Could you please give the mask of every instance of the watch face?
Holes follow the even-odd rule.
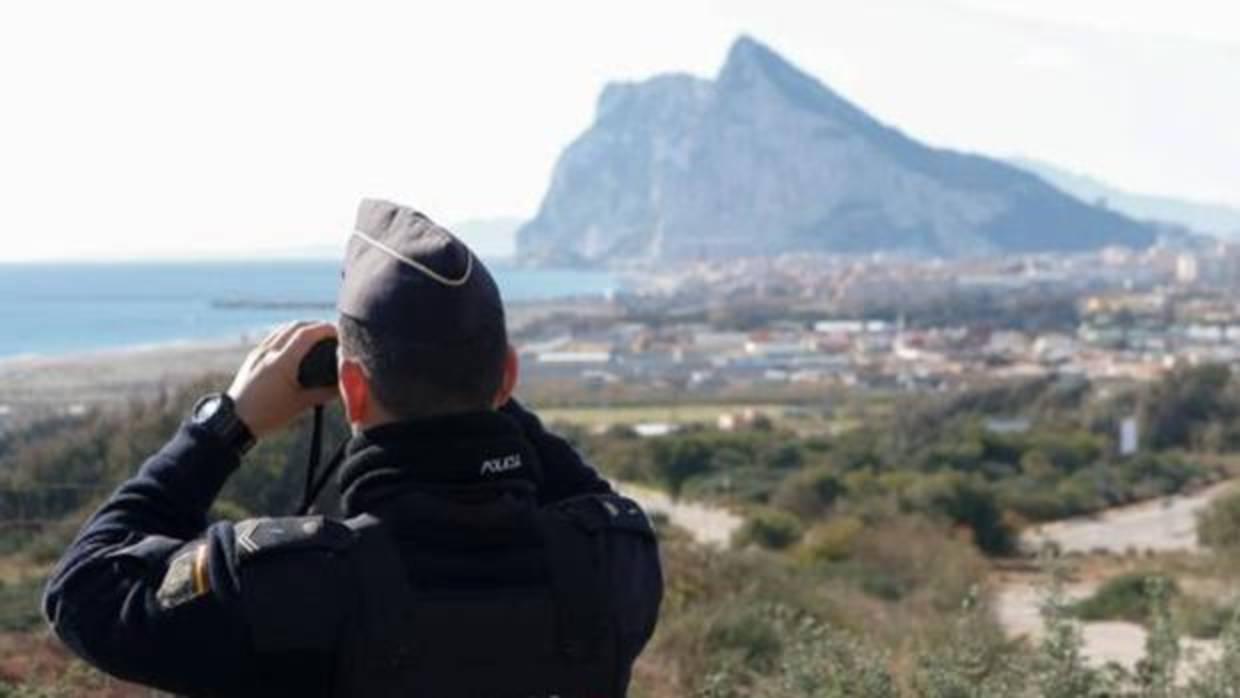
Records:
[[[207,422],[216,412],[219,408],[221,402],[221,398],[218,394],[204,399],[195,411],[194,416],[194,422],[201,424]]]

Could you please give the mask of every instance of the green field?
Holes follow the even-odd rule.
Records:
[[[660,405],[640,405],[555,408],[543,409],[538,412],[549,423],[561,422],[590,427],[623,424],[628,425],[644,423],[663,422],[679,424],[694,423],[704,423],[715,424],[719,416],[726,414],[740,414],[751,409],[771,419],[782,417],[787,407],[775,404],[706,404]]]

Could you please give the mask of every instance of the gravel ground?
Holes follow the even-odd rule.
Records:
[[[661,514],[667,517],[671,523],[686,530],[698,543],[719,547],[725,547],[729,544],[734,533],[743,523],[743,518],[724,509],[696,503],[674,500],[667,494],[653,489],[627,483],[619,483],[618,487],[622,493],[637,501],[651,514]]]
[[[1196,551],[1199,547],[1195,532],[1195,515],[1209,502],[1235,485],[1226,481],[1189,495],[1167,497],[1110,510],[1097,516],[1068,519],[1039,526],[1026,533],[1023,542],[1034,550],[1049,542],[1065,553],[1114,554],[1149,550],[1159,552]],[[1037,638],[1042,634],[1040,611],[1042,595],[1040,578],[1034,574],[1001,578],[995,600],[998,619],[1010,635]],[[1124,622],[1093,622],[1082,625],[1084,652],[1090,661],[1099,665],[1114,661],[1131,668],[1144,654],[1146,631],[1140,625]],[[1218,655],[1218,642],[1187,639],[1182,640],[1187,659],[1183,677],[1192,675],[1192,665]],[[1064,591],[1068,599],[1079,599],[1088,596],[1097,586],[1096,582],[1069,585]]]
[[[1160,552],[1195,550],[1198,545],[1195,532],[1195,515],[1213,499],[1230,488],[1234,483],[1223,482],[1190,495],[1164,497],[1133,505],[1111,509],[1097,516],[1073,518],[1042,525],[1026,533],[1024,539],[1026,544],[1036,549],[1048,542],[1057,545],[1061,552],[1091,553],[1096,552],[1120,553],[1149,550]]]

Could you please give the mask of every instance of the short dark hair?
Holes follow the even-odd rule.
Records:
[[[434,344],[411,342],[398,333],[342,314],[337,323],[342,356],[358,361],[368,373],[371,389],[378,403],[397,418],[408,419],[451,413],[490,409],[494,398],[502,384],[508,344],[504,322],[493,323],[467,340]]]

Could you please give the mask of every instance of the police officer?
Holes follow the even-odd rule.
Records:
[[[338,324],[294,323],[271,333],[246,359],[227,392],[203,398],[176,434],[89,519],[56,568],[45,591],[44,613],[62,641],[88,662],[118,677],[186,695],[269,696],[426,696],[432,698],[618,698],[625,695],[632,664],[653,632],[663,586],[656,543],[647,519],[636,503],[618,495],[566,443],[510,397],[517,379],[517,358],[508,344],[501,298],[490,273],[463,243],[413,209],[382,201],[363,200],[342,272]],[[207,523],[210,505],[254,441],[283,428],[305,411],[340,395],[353,430],[338,477],[341,517],[308,516]],[[300,362],[313,345],[339,335],[338,387],[304,390],[295,379]]]

